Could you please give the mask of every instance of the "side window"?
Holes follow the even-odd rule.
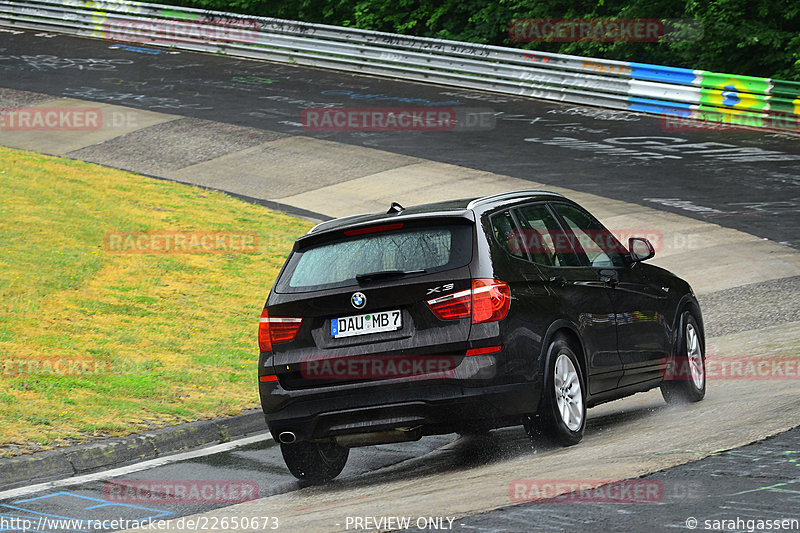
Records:
[[[523,228],[519,240],[521,246],[530,253],[534,262],[549,266],[576,266],[580,264],[568,240],[564,238],[563,231],[554,217],[544,204],[521,207],[518,211],[518,218]]]
[[[614,236],[598,221],[586,212],[571,205],[556,203],[552,206],[564,220],[575,235],[578,245],[582,248],[592,267],[612,267],[625,265],[624,256],[626,252],[624,248]]]
[[[502,248],[512,255],[516,257],[527,259],[525,250],[516,245],[514,238],[518,232],[512,216],[508,210],[491,217],[492,229],[495,238]]]

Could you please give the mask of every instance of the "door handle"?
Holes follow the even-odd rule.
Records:
[[[560,276],[552,276],[549,278],[549,282],[556,284],[558,286],[562,287],[566,285],[567,281],[564,277]]]

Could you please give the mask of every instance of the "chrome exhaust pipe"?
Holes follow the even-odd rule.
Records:
[[[281,432],[278,437],[278,441],[283,444],[290,444],[296,442],[296,435],[292,432]]]

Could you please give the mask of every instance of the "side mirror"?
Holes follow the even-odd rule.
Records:
[[[655,256],[655,251],[651,243],[645,238],[635,237],[631,237],[628,242],[629,256],[632,263],[644,261]]]

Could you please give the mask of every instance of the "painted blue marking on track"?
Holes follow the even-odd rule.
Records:
[[[77,494],[66,491],[59,492],[38,497],[15,501],[15,504],[25,503],[33,501],[56,497],[57,496],[68,496],[93,502],[97,502],[101,505],[86,507],[83,509],[91,509],[96,507],[109,506],[111,505],[149,511],[155,511],[161,514],[172,514],[171,512],[163,511],[136,505],[116,502]],[[1,505],[7,506],[5,503]]]
[[[32,520],[37,517],[29,515],[35,515],[42,518],[49,518],[55,520],[68,520],[79,521],[79,525],[83,525],[83,519],[63,516],[39,512],[2,504],[2,506],[23,511],[29,514],[0,514],[0,517],[7,517],[11,519]],[[61,532],[65,530],[70,531],[74,531],[84,533],[90,533],[89,529],[78,529],[69,527],[60,528]]]
[[[158,55],[164,52],[163,50],[153,49],[148,48],[138,47],[127,45],[113,45],[109,47],[112,49],[120,49],[124,50],[138,53],[142,53],[152,55]]]
[[[6,504],[2,504],[2,506],[7,508],[32,514],[40,516],[61,519],[71,519],[71,517],[63,516],[49,513],[45,513],[29,509],[22,507],[18,507]]]
[[[696,76],[694,70],[682,68],[630,62],[629,64],[632,70],[630,78],[671,83],[677,84],[690,85],[695,81]]]
[[[127,505],[125,504],[121,504],[115,503],[108,502],[100,504],[97,505],[84,508],[86,510],[93,510],[99,508],[115,505]]]
[[[174,514],[173,512],[136,505],[123,503],[113,502],[107,500],[85,496],[65,491],[55,493],[14,501],[16,505],[0,504],[1,507],[18,512],[14,514],[0,513],[0,517],[27,519],[32,519],[36,517],[41,517],[56,520],[69,520],[76,521],[79,528],[62,528],[61,532],[65,530],[90,533],[88,529],[81,529],[84,525],[88,526],[95,522],[96,518],[84,518],[65,516],[43,512],[18,505],[40,501],[60,496],[66,496],[98,504],[82,507],[86,511],[104,507],[119,507],[153,513],[146,516],[127,519],[132,523],[159,519]],[[0,529],[0,532],[11,530]]]

